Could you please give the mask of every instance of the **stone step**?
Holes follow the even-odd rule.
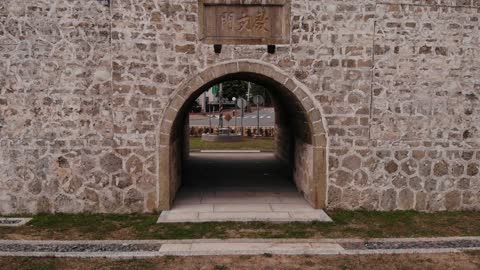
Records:
[[[224,222],[228,221],[243,222],[261,221],[262,222],[310,222],[314,221],[321,222],[332,222],[332,219],[322,210],[318,210],[312,209],[308,211],[303,210],[283,211],[269,211],[265,208],[269,205],[258,206],[260,205],[225,205],[217,208],[214,206],[212,212],[210,207],[203,209],[200,207],[195,206],[190,209],[197,209],[197,211],[189,212],[187,207],[182,207],[168,211],[163,211],[158,219],[157,223],[175,223],[190,222],[194,223],[209,222]]]

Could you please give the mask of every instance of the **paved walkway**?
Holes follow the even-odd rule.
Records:
[[[322,210],[313,209],[297,190],[291,179],[291,172],[287,165],[275,159],[273,153],[192,153],[186,165],[184,184],[176,198],[172,210],[161,212],[158,223],[191,222],[211,222],[234,221],[243,222],[254,221],[285,222],[302,221],[300,222],[317,221],[332,222],[329,216]]]
[[[468,250],[480,250],[480,237],[452,237],[450,238],[402,238],[361,240],[357,239],[266,239],[229,239],[225,240],[211,239],[185,240],[137,240],[123,241],[119,240],[111,241],[41,241],[6,240],[0,240],[0,256],[77,257],[100,257],[121,258],[171,256],[238,255],[255,255],[268,254],[301,255],[362,254],[388,254],[411,253],[443,253],[460,252]]]

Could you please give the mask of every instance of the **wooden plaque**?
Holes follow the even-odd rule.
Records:
[[[199,0],[199,7],[200,39],[207,44],[246,44],[250,45],[261,44],[267,45],[284,44],[288,44],[290,40],[290,22],[291,4],[290,0]]]

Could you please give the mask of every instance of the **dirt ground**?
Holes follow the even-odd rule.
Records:
[[[0,268],[4,270],[87,270],[91,269],[102,270],[118,270],[123,269],[134,270],[138,269],[157,270],[191,270],[195,269],[202,270],[258,269],[269,269],[276,270],[299,269],[305,270],[312,269],[339,269],[344,270],[355,269],[382,270],[399,269],[438,270],[449,269],[476,270],[480,269],[480,252],[471,252],[467,253],[433,254],[367,255],[357,255],[301,256],[274,256],[267,254],[260,256],[222,256],[188,257],[165,257],[149,259],[120,260],[96,259],[50,258],[34,258],[0,257]]]

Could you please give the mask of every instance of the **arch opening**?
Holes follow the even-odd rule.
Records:
[[[313,100],[307,95],[302,85],[281,72],[263,64],[254,63],[241,68],[242,62],[233,63],[234,71],[230,69],[232,62],[220,67],[216,66],[206,70],[187,82],[175,95],[169,104],[162,122],[160,134],[160,148],[159,152],[160,174],[158,189],[159,201],[159,209],[164,210],[170,209],[176,194],[182,185],[182,181],[184,165],[189,156],[189,128],[188,113],[195,100],[203,93],[213,86],[226,81],[237,80],[246,81],[261,85],[266,88],[273,102],[275,114],[275,157],[288,165],[294,184],[313,208],[325,208],[326,198],[326,138],[320,111]]]

